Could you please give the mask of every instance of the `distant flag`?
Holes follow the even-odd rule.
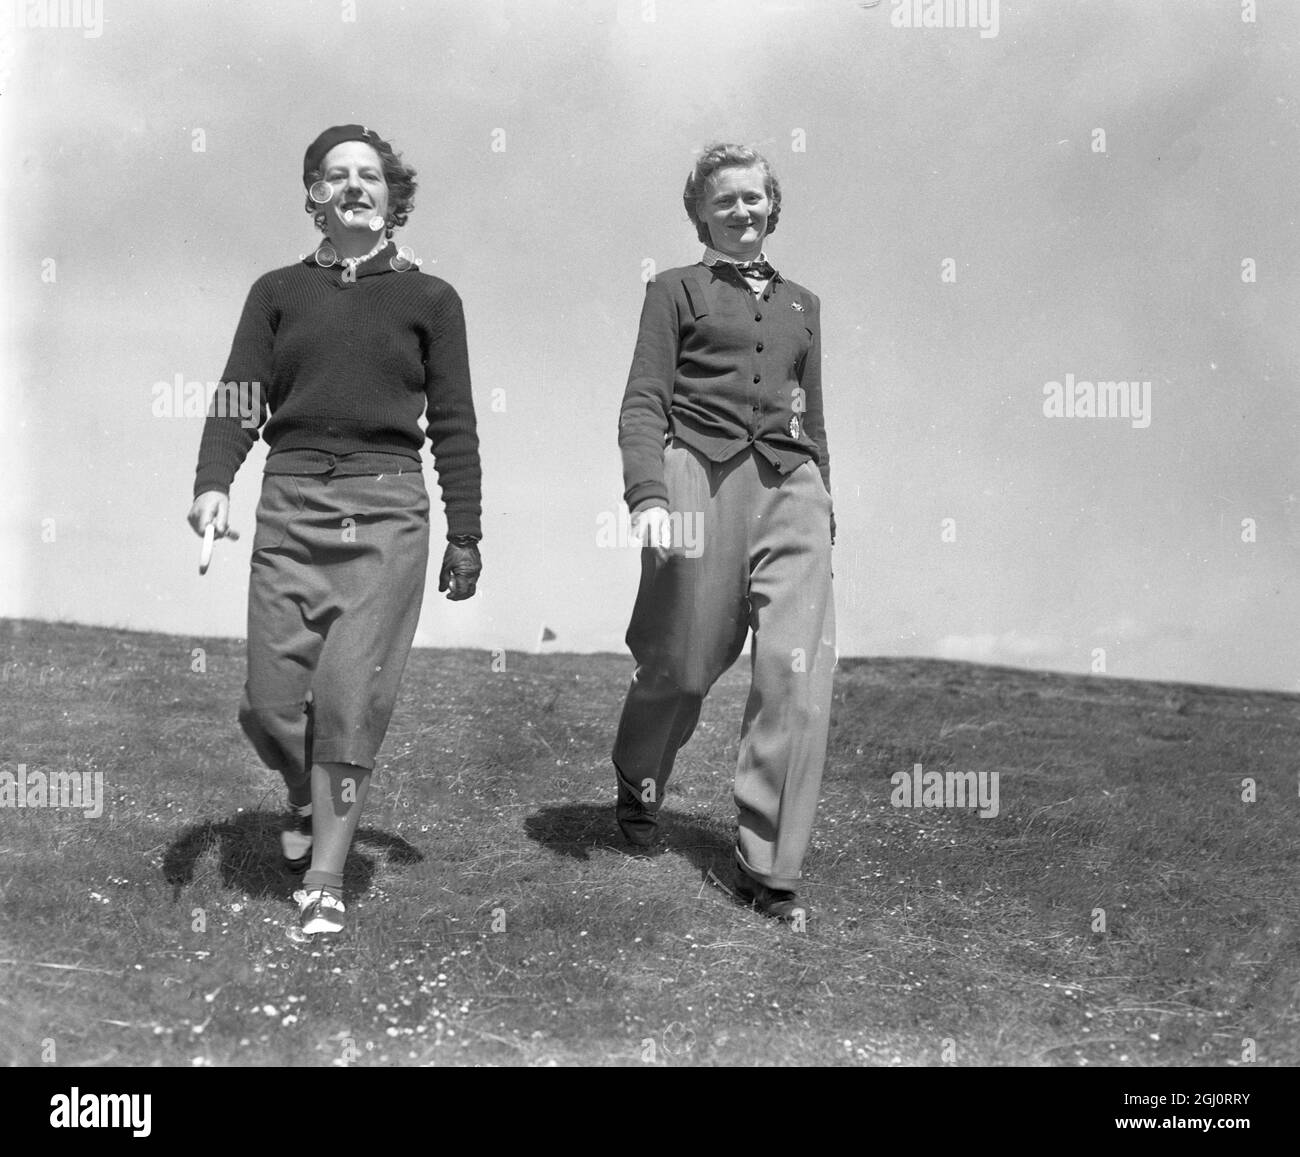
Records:
[[[555,640],[558,636],[548,627],[543,625],[540,632],[538,643],[538,650],[540,650],[543,644]]]

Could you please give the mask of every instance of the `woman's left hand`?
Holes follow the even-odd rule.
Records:
[[[477,581],[481,573],[482,565],[477,543],[471,541],[464,544],[449,542],[445,551],[439,578],[439,592],[448,591],[447,598],[452,601],[462,601],[475,595]]]

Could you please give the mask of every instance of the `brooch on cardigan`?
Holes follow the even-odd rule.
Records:
[[[802,312],[804,311],[804,307],[801,302],[797,301],[791,302],[791,308],[796,310]]]

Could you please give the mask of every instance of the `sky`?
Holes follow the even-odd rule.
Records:
[[[1300,691],[1300,506],[1296,72],[1300,5],[1229,0],[983,0],[984,26],[910,27],[911,4],[824,0],[462,0],[404,4],[381,0],[0,0],[0,101],[3,293],[0,614],[202,636],[243,636],[249,553],[264,450],[260,442],[234,481],[231,522],[245,537],[220,544],[208,575],[197,575],[198,540],[186,524],[203,418],[160,411],[158,383],[216,381],[251,282],[316,247],[299,180],[304,147],[327,125],[357,121],[380,131],[419,173],[414,213],[399,236],[465,303],[484,472],[484,575],[476,598],[453,605],[429,587],[415,644],[497,650],[621,651],[640,569],[636,549],[610,544],[601,530],[622,511],[617,422],[648,271],[694,263],[702,253],[679,197],[696,153],[714,139],[749,143],[767,155],[783,185],[782,215],[766,250],[777,268],[821,297],[825,395],[838,538],[834,563],[840,656],[915,655],[1118,676]],[[1101,381],[1130,381],[1139,413],[1051,412],[1049,392]],[[430,466],[436,544],[445,531]]]

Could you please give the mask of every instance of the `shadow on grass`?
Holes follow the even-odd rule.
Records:
[[[293,891],[301,886],[301,877],[289,873],[282,865],[279,836],[281,817],[265,812],[240,812],[230,819],[209,821],[187,827],[166,849],[162,867],[165,880],[173,887],[173,901],[178,900],[183,888],[194,881],[196,864],[211,849],[216,849],[223,886],[251,896],[291,900]],[[403,838],[371,828],[358,829],[344,869],[344,898],[358,897],[371,887],[377,861],[364,851],[374,851],[389,861],[403,866],[421,861],[424,856]]]
[[[730,876],[735,838],[721,823],[704,822],[673,810],[660,813],[660,843],[649,849],[634,848],[623,840],[617,827],[612,803],[608,806],[577,804],[547,807],[524,819],[527,836],[558,854],[585,862],[596,849],[614,849],[630,856],[656,856],[671,852],[684,856],[703,876],[711,869],[725,880]]]

